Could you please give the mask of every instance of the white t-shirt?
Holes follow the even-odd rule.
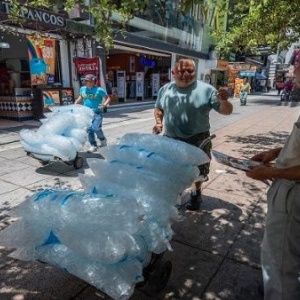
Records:
[[[292,167],[300,165],[300,116],[298,120],[295,124],[292,131],[278,157],[276,164],[279,168],[285,168]]]

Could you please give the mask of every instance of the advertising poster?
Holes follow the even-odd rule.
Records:
[[[134,73],[136,70],[136,60],[135,56],[130,56],[129,63],[129,67],[130,73]]]
[[[158,73],[153,73],[152,76],[152,95],[153,97],[157,97],[160,86],[160,74]]]
[[[83,58],[78,57],[74,58],[74,60],[75,65],[77,74],[79,78],[81,78],[88,74],[92,74],[93,75],[97,78],[97,82],[96,83],[97,85],[105,88],[105,82],[102,70],[102,65],[101,61],[99,57],[89,58]]]
[[[46,108],[50,106],[60,105],[60,91],[58,90],[43,90],[42,93],[44,108]]]
[[[74,92],[72,88],[63,88],[61,91],[61,105],[70,105],[74,103]]]
[[[136,75],[136,97],[139,98],[143,98],[144,96],[144,72],[137,72]]]
[[[50,84],[55,82],[56,62],[56,40],[50,38],[38,37],[31,35],[27,35],[27,45],[29,58],[29,62],[31,75],[31,83],[33,86],[40,85],[45,85]]]
[[[118,98],[125,99],[126,95],[126,72],[124,71],[117,71],[117,90]]]

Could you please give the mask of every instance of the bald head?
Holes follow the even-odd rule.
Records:
[[[175,81],[177,86],[182,87],[186,87],[192,84],[196,79],[196,67],[195,62],[191,59],[180,59],[176,64],[172,71]]]

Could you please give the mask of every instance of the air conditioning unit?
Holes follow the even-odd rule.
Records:
[[[78,3],[77,3],[73,9],[69,12],[69,18],[75,21],[80,21],[89,20],[89,13],[86,12],[83,6]]]

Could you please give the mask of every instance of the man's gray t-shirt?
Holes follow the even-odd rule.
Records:
[[[163,86],[159,91],[157,100],[154,107],[163,110],[164,114],[164,120],[165,132],[167,136],[174,137],[187,138],[200,133],[206,132],[210,130],[209,115],[211,109],[219,110],[220,104],[217,95],[216,89],[212,86],[201,81],[196,81],[190,86],[184,89],[176,86],[175,82],[171,82]]]

